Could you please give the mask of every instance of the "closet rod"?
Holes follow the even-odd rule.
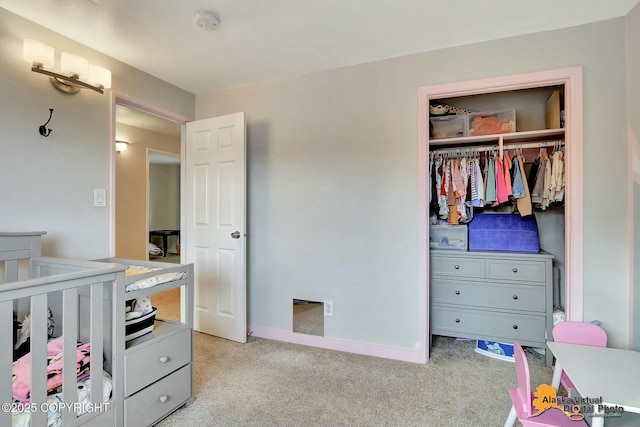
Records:
[[[512,148],[517,149],[535,148],[539,148],[559,146],[564,146],[565,142],[564,140],[554,140],[552,141],[546,141],[527,143],[515,143],[503,145],[503,148],[508,149]]]
[[[476,152],[499,151],[499,145],[492,145],[490,146],[473,146],[443,149],[433,150],[429,153],[433,155],[444,154],[471,153]]]
[[[444,154],[450,154],[480,152],[495,151],[499,151],[500,147],[497,145],[483,146],[473,146],[433,150],[429,153],[433,155]],[[552,140],[548,141],[544,141],[527,143],[513,143],[503,144],[503,149],[516,149],[539,148],[559,146],[564,146],[565,142],[564,140]]]

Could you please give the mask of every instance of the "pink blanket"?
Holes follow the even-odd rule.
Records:
[[[63,342],[61,337],[51,340],[47,345],[47,388],[48,394],[60,392],[62,384],[62,370],[63,366],[62,353]],[[28,402],[30,398],[30,371],[31,355],[28,353],[23,356],[13,363],[13,400],[20,402]],[[78,345],[76,351],[76,360],[77,376],[78,380],[89,376],[90,360],[90,343]]]

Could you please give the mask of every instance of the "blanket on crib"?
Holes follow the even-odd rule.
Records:
[[[62,357],[63,342],[61,336],[50,341],[47,345],[47,388],[48,394],[56,393],[61,391],[63,362]],[[13,363],[13,374],[12,379],[13,399],[18,402],[27,403],[30,398],[31,354],[31,353],[28,353],[23,356]],[[90,343],[85,344],[79,344],[76,349],[76,360],[77,376],[78,380],[85,378],[89,375],[90,363]]]
[[[144,279],[139,280],[126,286],[126,291],[129,292],[137,290],[149,288],[160,284],[182,279],[188,276],[186,272],[173,272],[171,273],[163,273]],[[124,273],[128,277],[144,273],[160,270],[159,268],[153,268],[142,266],[130,265]]]

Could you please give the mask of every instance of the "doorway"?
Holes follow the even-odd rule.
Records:
[[[150,230],[168,230],[180,232],[180,212],[182,132],[186,120],[127,98],[116,96],[112,112],[113,122],[113,140],[128,142],[126,150],[120,152],[112,151],[112,185],[110,193],[112,226],[111,233],[111,250],[114,257],[145,261],[180,262],[178,235],[167,236],[167,245],[162,250],[164,256],[153,259],[150,255]],[[176,288],[173,292],[163,295],[159,292],[153,302],[159,311],[158,316],[172,320],[180,320],[182,308],[180,288]]]
[[[195,291],[221,274],[224,280],[210,295],[225,298],[224,303],[211,317],[232,333],[234,337],[225,335],[223,330],[208,333],[246,343],[247,332],[246,327],[246,213],[245,205],[246,181],[246,121],[244,112],[195,121],[156,108],[138,100],[114,93],[112,100],[112,144],[117,139],[116,130],[116,108],[123,107],[143,112],[180,124],[182,165],[180,174],[181,218],[180,231],[184,230],[185,243],[181,249],[181,263],[193,263],[196,269]],[[112,256],[120,256],[130,249],[122,246],[123,238],[118,231],[128,226],[129,217],[117,215],[116,211],[127,206],[125,202],[134,200],[117,200],[131,186],[137,185],[135,181],[116,180],[116,167],[124,162],[125,156],[118,158],[114,148],[111,149],[111,185],[110,189],[111,239],[110,243]],[[201,234],[193,229],[194,221],[185,221],[196,218],[195,225],[201,227],[200,219],[209,219],[208,213],[217,214],[220,222],[208,224],[213,228],[220,224],[222,234],[206,244],[215,243],[208,252],[203,251],[204,246],[196,241]],[[209,168],[193,162],[204,154],[214,156]],[[181,292],[181,321],[185,321],[186,307],[185,295]],[[148,250],[148,245],[144,245],[137,255],[141,260]],[[211,269],[214,259],[220,262],[223,269]],[[143,233],[147,239],[149,227],[147,223]],[[215,206],[209,207],[208,201],[220,202]],[[196,184],[187,191],[188,182]],[[211,176],[213,180],[201,180]],[[129,144],[129,150],[136,144]],[[188,154],[189,146],[193,151]]]
[[[181,125],[127,106],[116,105],[115,126],[115,139],[129,143],[125,151],[115,153],[115,253],[116,257],[138,260],[149,260],[149,231],[156,228],[149,222],[150,216],[159,215],[157,223],[179,229],[179,187],[175,189],[176,193],[171,211],[175,213],[169,216],[169,209],[151,211],[151,199],[149,174],[161,171],[164,167],[159,163],[157,167],[150,165],[150,159],[155,159],[159,162],[163,162],[171,156],[179,167],[181,148]],[[159,196],[153,199],[160,200]]]

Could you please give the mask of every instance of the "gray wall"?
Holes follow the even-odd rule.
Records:
[[[172,229],[180,229],[180,165],[155,164],[149,164],[149,230]]]
[[[151,76],[96,52],[0,8],[0,120],[0,172],[3,184],[0,190],[0,228],[7,231],[44,230],[48,232],[43,242],[43,254],[48,255],[89,258],[109,256],[110,223],[109,208],[93,208],[93,188],[110,189],[110,162],[111,92],[116,91],[187,117],[194,117],[194,95],[179,89]],[[30,65],[22,59],[23,38],[35,38],[55,47],[58,62],[60,52],[64,50],[84,56],[88,61],[110,68],[113,76],[113,89],[102,95],[86,89],[71,97],[54,90],[47,77],[30,71]],[[50,108],[54,108],[53,120],[47,125],[54,130],[49,138],[40,137],[38,129],[48,118]]]
[[[418,313],[417,98],[419,86],[581,65],[584,73],[584,153],[585,291],[584,308],[586,320],[599,319],[609,333],[611,345],[626,346],[628,312],[626,303],[629,278],[627,207],[626,148],[625,19],[621,18],[583,26],[425,53],[204,94],[196,96],[196,119],[240,111],[247,111],[249,182],[249,313],[251,325],[291,330],[291,298],[334,301],[334,316],[325,319],[325,336],[414,349],[418,338]]]
[[[640,158],[640,146],[638,146],[638,138],[640,138],[640,53],[638,49],[640,42],[640,4],[627,15],[627,82],[628,88],[627,92],[629,129],[632,137],[632,142],[636,160]],[[633,251],[633,300],[632,317],[633,321],[632,330],[632,345],[634,349],[640,350],[640,182],[635,182],[633,186],[633,201],[631,213],[634,232]],[[630,177],[640,178],[640,165],[636,164],[636,170],[631,172]]]
[[[164,229],[176,230],[180,230],[180,166],[172,164],[149,164],[149,230],[166,230]],[[177,246],[179,240],[177,236],[169,236],[167,239],[167,247],[162,249],[168,253],[178,253]],[[158,245],[162,239],[156,238],[151,240]]]

